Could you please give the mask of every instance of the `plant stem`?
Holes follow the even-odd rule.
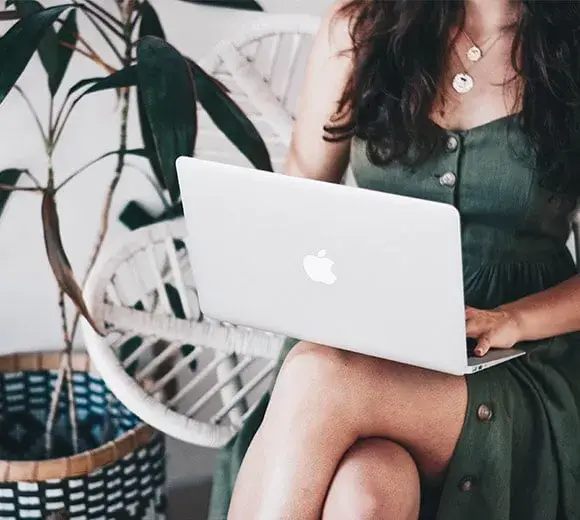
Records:
[[[47,455],[50,455],[52,444],[52,434],[58,411],[59,399],[65,379],[67,384],[68,392],[68,411],[70,424],[72,431],[72,441],[74,454],[78,452],[78,429],[72,373],[72,356],[73,340],[78,325],[79,313],[76,312],[71,330],[69,331],[64,291],[59,288],[59,303],[63,338],[65,347],[55,387],[52,394],[49,415],[46,425],[45,438]],[[127,141],[127,125],[129,105],[129,88],[123,92],[123,102],[121,118],[121,143],[118,162],[114,177],[108,192],[102,217],[102,223],[98,239],[85,276],[85,281],[99,254],[108,228],[109,218],[113,195],[118,184],[124,165],[125,153]],[[72,108],[68,112],[60,129],[57,128],[60,117],[54,123],[54,100],[51,96],[49,110],[49,118],[47,142],[48,174],[47,190],[54,192],[55,188],[55,178],[53,164],[53,156],[54,150]],[[131,57],[130,23],[122,24],[124,31],[121,35],[98,11],[105,11],[96,4],[97,12],[87,9],[100,21],[116,34],[122,37],[126,47],[126,56],[124,61],[129,65]],[[62,41],[62,44],[82,54],[103,66],[111,73],[116,70],[106,64],[85,40],[77,36],[78,41],[86,47],[86,51]],[[113,15],[107,15],[114,20]]]
[[[110,216],[113,198],[121,177],[125,164],[128,135],[128,119],[130,103],[130,88],[122,89],[121,100],[121,113],[119,142],[120,141],[118,158],[113,178],[109,186],[106,196],[103,210],[101,216],[101,227],[82,282],[83,288],[86,283],[90,273],[94,267],[102,249],[107,232],[109,228]],[[123,60],[123,65],[128,66],[131,62],[132,43],[131,40],[131,12],[124,18],[124,34],[125,54]],[[71,330],[71,338],[74,340],[77,331],[80,314],[76,312],[73,324]]]
[[[91,58],[101,65],[105,67],[108,72],[111,73],[115,72],[117,70],[115,68],[105,63],[101,57],[94,49],[86,40],[79,36],[78,41],[84,45],[91,55]],[[122,62],[122,57],[119,52],[115,49],[117,55]]]
[[[0,11],[0,20],[4,21],[13,20],[17,20],[21,18],[20,14],[18,12],[14,11]]]
[[[68,97],[67,97],[60,107],[56,116],[56,119],[52,129],[55,136],[53,140],[53,147],[56,146],[64,130],[66,124],[80,96],[69,106],[63,118],[64,111]],[[108,64],[96,53],[90,47],[80,36],[78,41],[82,43],[90,50],[86,51],[70,44],[66,42],[61,42],[62,45],[70,48],[91,60],[104,68],[109,74],[112,74],[118,70]]]
[[[109,22],[108,22],[106,18],[102,16],[97,12],[88,8],[84,5],[83,8],[88,16],[89,14],[97,19],[112,33],[119,38],[123,40],[123,33]]]
[[[71,174],[64,180],[55,188],[55,192],[57,192],[76,177],[83,172],[88,168],[103,159],[110,156],[118,153],[118,151],[110,152],[103,154],[89,162]]]
[[[68,328],[68,322],[65,303],[65,295],[63,290],[59,288],[59,296],[58,301],[61,317],[61,323],[63,339],[65,344],[64,354],[61,363],[56,383],[51,398],[51,404],[45,432],[45,441],[47,456],[48,458],[52,450],[52,434],[58,411],[59,397],[61,394],[65,378],[66,380],[68,395],[68,410],[72,436],[73,452],[77,454],[79,449],[78,436],[78,430],[76,410],[72,377],[72,343],[70,334]]]
[[[101,58],[96,54],[89,51],[86,51],[75,46],[67,42],[61,42],[61,45],[70,48],[93,61],[104,68],[108,73],[112,74],[117,70],[112,66],[108,64]]]
[[[121,21],[116,18],[105,9],[97,4],[98,3],[92,0],[85,0],[85,3],[89,5],[93,8],[101,13],[102,15],[110,20],[110,22],[114,23],[118,26],[119,30],[123,30],[123,25]]]
[[[50,160],[52,157],[54,146],[54,129],[53,125],[54,117],[54,98],[51,94],[50,99],[49,109],[48,128],[48,134],[47,153]]]
[[[29,98],[26,94],[18,85],[14,85],[14,89],[18,92],[23,99],[27,105],[29,110],[33,116],[39,131],[42,137],[43,142],[46,150],[48,144],[48,140],[37,112],[36,111]]]
[[[35,185],[39,190],[43,190],[43,188],[37,179],[29,170],[26,169],[22,171],[23,174],[30,178]]]
[[[47,458],[51,458],[52,446],[52,433],[58,409],[59,398],[62,388],[67,362],[64,355],[61,359],[61,363],[59,367],[57,379],[55,385],[55,387],[52,392],[51,397],[50,409],[46,424],[45,435],[45,449]]]
[[[73,449],[74,453],[78,453],[78,431],[75,401],[74,394],[74,390],[72,378],[72,343],[68,328],[68,323],[64,295],[64,291],[59,290],[59,305],[61,312],[61,318],[63,338],[65,342],[65,353],[67,360],[66,365],[65,375],[67,382],[68,394],[69,416],[72,432]]]
[[[43,192],[43,189],[39,187],[18,187],[10,185],[2,184],[0,184],[0,191],[12,191],[17,192],[15,191],[32,192]]]
[[[113,52],[119,61],[122,62],[123,58],[121,54],[115,45],[105,31],[87,11],[86,15],[88,19],[93,25],[110,48]]]

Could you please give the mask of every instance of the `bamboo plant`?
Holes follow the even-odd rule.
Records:
[[[257,168],[271,170],[272,166],[265,144],[254,126],[229,96],[226,88],[191,59],[181,53],[168,42],[161,22],[153,6],[146,0],[71,0],[58,6],[46,7],[36,0],[7,0],[4,10],[0,10],[0,23],[11,24],[0,38],[0,105],[12,90],[23,98],[34,119],[46,153],[46,170],[42,172],[0,165],[0,216],[11,194],[21,192],[40,195],[41,220],[47,257],[57,283],[63,341],[64,356],[52,401],[51,411],[46,430],[47,456],[50,451],[51,428],[54,422],[59,394],[67,387],[70,403],[74,404],[72,393],[71,351],[81,315],[96,329],[83,299],[82,288],[101,251],[111,220],[112,201],[130,156],[140,157],[147,162],[156,188],[166,208],[160,218],[172,218],[181,214],[180,196],[174,162],[179,155],[194,155],[197,135],[197,102],[203,107],[217,126]],[[59,194],[83,175],[89,174],[89,167],[110,156],[116,157],[116,166],[103,203],[99,229],[87,268],[79,282],[72,271],[61,237],[57,202]],[[62,134],[79,102],[89,102],[91,93],[108,90],[119,99],[118,148],[94,158],[75,172],[57,172],[52,157],[59,146],[67,146]],[[46,73],[49,108],[45,118],[39,115],[26,93],[16,82],[36,52]],[[79,79],[56,101],[71,59],[75,53],[98,64],[103,70],[103,76]],[[127,145],[127,133],[131,99],[135,95],[143,147],[130,150]],[[78,21],[81,16],[96,29],[101,45],[108,46],[116,62],[107,62],[97,50],[98,44],[80,33]],[[71,405],[72,445],[76,452],[75,411]],[[75,311],[72,315],[67,311],[66,298],[72,301]]]

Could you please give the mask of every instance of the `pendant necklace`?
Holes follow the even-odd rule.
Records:
[[[453,78],[452,85],[455,91],[461,94],[465,94],[471,91],[474,86],[474,80],[471,74],[468,74],[474,66],[481,62],[488,52],[500,38],[503,32],[500,32],[494,40],[488,45],[486,45],[490,39],[489,37],[481,47],[477,46],[469,36],[463,30],[463,33],[472,45],[467,52],[467,57],[470,62],[470,67],[464,67],[464,71],[456,74]],[[453,49],[455,51],[462,65],[463,65],[463,61],[455,48]]]
[[[488,37],[479,47],[463,29],[462,32],[465,37],[469,42],[471,46],[467,51],[466,54],[467,59],[471,62],[474,63],[478,61],[483,57],[483,53],[482,48],[484,48],[490,39],[492,37]]]

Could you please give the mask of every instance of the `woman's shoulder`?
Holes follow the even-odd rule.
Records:
[[[353,45],[351,26],[356,14],[356,3],[351,0],[334,0],[330,7],[326,12],[322,20],[319,35],[324,36],[324,40],[329,47],[335,51],[342,52],[350,50]]]

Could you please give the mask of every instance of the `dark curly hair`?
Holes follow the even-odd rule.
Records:
[[[438,130],[429,118],[445,71],[454,28],[462,27],[465,19],[465,0],[350,0],[338,11],[338,16],[349,17],[354,67],[335,116],[325,128],[325,139],[334,141],[356,136],[366,140],[369,159],[378,166],[395,160],[406,161],[421,161],[439,145]],[[580,67],[580,1],[522,0],[519,18],[512,28],[514,35],[511,57],[516,76],[522,86],[519,101],[522,109],[517,119],[536,151],[536,168],[542,173],[542,184],[556,192],[580,195]],[[351,115],[347,123],[336,123],[347,106]],[[409,153],[411,142],[417,151],[411,159]]]

